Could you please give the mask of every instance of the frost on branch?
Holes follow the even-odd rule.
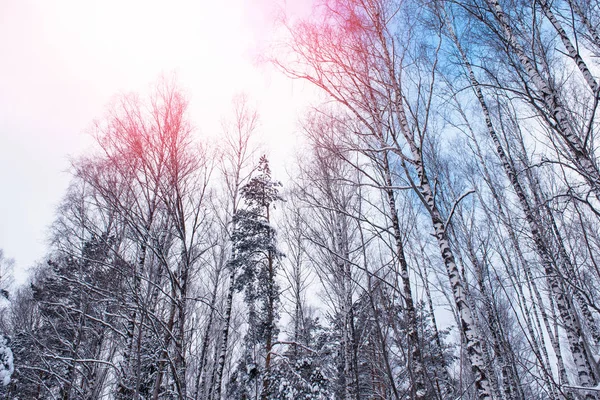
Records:
[[[0,338],[0,380],[3,386],[7,386],[10,382],[14,369],[13,358],[13,354],[11,348],[9,347],[10,339],[3,335]]]

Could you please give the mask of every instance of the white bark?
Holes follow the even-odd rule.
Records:
[[[575,63],[582,74],[586,82],[592,91],[595,97],[598,95],[598,85],[587,65],[571,41],[563,27],[554,14],[547,0],[538,0],[546,16],[557,32],[562,42],[565,47],[570,58],[572,58]]]
[[[497,135],[493,126],[488,108],[479,84],[460,44],[454,34],[450,31],[461,55],[468,72],[470,80],[483,112],[488,132],[495,146],[497,154],[516,194],[529,226],[538,254],[542,260],[545,274],[556,301],[559,312],[569,339],[570,349],[578,371],[579,381],[582,386],[593,386],[592,374],[585,348],[582,344],[581,330],[577,328],[576,316],[569,305],[559,281],[558,271],[555,270],[554,262],[528,198],[519,180],[518,176]]]
[[[506,16],[498,0],[486,0],[503,29],[506,39],[514,50],[527,74],[542,97],[545,104],[556,123],[557,130],[570,152],[570,155],[578,170],[598,198],[600,199],[600,172],[593,157],[585,146],[580,136],[575,131],[566,111],[557,94],[548,84],[541,75],[536,68],[533,61],[529,58],[515,36]]]
[[[413,394],[415,399],[425,399],[426,393],[424,380],[425,374],[425,369],[421,360],[420,346],[416,314],[409,275],[408,266],[404,251],[395,199],[393,189],[387,189],[385,191],[387,197],[390,217],[393,229],[394,240],[396,248],[395,250],[398,263],[400,267],[400,274],[403,287],[403,296],[405,304],[405,310],[409,327],[408,336],[411,376],[413,387]],[[385,185],[389,188],[393,186],[387,152],[383,154],[383,162]]]

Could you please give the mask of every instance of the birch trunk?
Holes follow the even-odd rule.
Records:
[[[442,362],[438,369],[440,371],[441,377],[436,376],[436,385],[440,394],[441,398],[450,398],[454,395],[455,389],[451,383],[450,376],[448,370],[448,366],[443,353],[443,347],[438,328],[436,318],[434,312],[434,307],[430,289],[427,268],[425,265],[423,269],[424,276],[423,281],[432,324],[434,332],[434,337],[438,352],[439,352],[439,356]],[[443,389],[440,387],[440,380],[443,387]]]
[[[178,316],[178,321],[177,330],[175,336],[175,359],[174,372],[176,385],[180,396],[185,400],[187,397],[187,381],[186,377],[187,373],[186,350],[185,335],[185,330],[187,319],[187,315],[188,281],[190,264],[186,253],[186,260],[183,267],[184,269],[181,275],[179,297],[177,300]]]
[[[219,400],[221,397],[222,378],[226,359],[228,344],[230,325],[235,287],[235,282],[236,274],[234,269],[232,268],[230,275],[230,281],[224,314],[224,325],[222,333],[222,339],[219,356],[217,364],[214,382],[210,389],[209,393],[214,390],[214,396],[209,395],[209,399]]]
[[[450,31],[459,52],[467,69],[469,77],[485,118],[487,130],[495,146],[497,154],[514,191],[519,199],[519,203],[529,226],[537,252],[541,259],[545,274],[556,302],[562,320],[569,339],[570,349],[577,368],[580,384],[585,387],[593,385],[592,373],[584,346],[581,345],[582,341],[581,332],[576,329],[576,317],[568,305],[565,295],[559,282],[559,277],[549,250],[535,215],[513,165],[505,151],[492,124],[491,117],[483,93],[463,50],[454,34]]]
[[[137,310],[134,309],[127,323],[127,329],[126,333],[127,339],[126,351],[123,354],[123,366],[121,370],[121,378],[119,381],[117,389],[117,395],[122,397],[133,396],[134,400],[138,400],[139,394],[140,378],[137,372],[140,363],[138,358],[135,368],[132,359],[136,344],[135,337],[138,315]],[[140,255],[138,261],[134,266],[133,275],[134,284],[133,297],[139,307],[139,299],[141,287],[141,275],[145,268],[147,252],[146,237],[144,237],[140,246]],[[126,383],[126,381],[131,382],[133,377],[135,387],[131,389],[131,383]],[[140,330],[138,337],[142,334]]]
[[[202,344],[199,361],[198,371],[195,380],[195,385],[194,400],[198,400],[200,394],[204,392],[206,380],[206,374],[205,369],[208,356],[209,338],[213,323],[217,298],[219,283],[220,270],[218,270],[209,305],[209,315],[207,324],[202,339]]]
[[[165,371],[165,366],[169,357],[168,351],[173,333],[173,329],[175,322],[176,309],[174,288],[172,288],[171,297],[172,299],[169,311],[169,318],[166,325],[163,341],[163,348],[160,352],[160,357],[157,366],[157,375],[155,379],[152,397],[153,400],[158,400],[159,398],[163,378]]]
[[[554,14],[547,0],[539,0],[539,4],[540,4],[544,13],[557,32],[562,42],[565,47],[570,58],[572,58],[580,71],[595,97],[598,95],[598,85],[587,65],[571,41],[563,27]]]
[[[393,230],[395,247],[397,260],[400,267],[400,274],[403,287],[403,296],[405,304],[405,311],[409,328],[408,337],[410,359],[409,366],[411,379],[414,390],[412,390],[413,398],[418,399],[424,399],[426,396],[426,392],[424,380],[425,374],[425,369],[423,365],[421,355],[417,321],[407,263],[404,250],[394,195],[389,163],[388,154],[384,152],[383,157],[383,164],[385,184],[386,187],[385,192],[387,197],[389,210],[388,210]]]
[[[588,302],[580,289],[578,284],[574,266],[568,254],[561,234],[556,223],[553,213],[547,203],[546,203],[544,207],[549,218],[557,242],[559,257],[567,278],[569,281],[568,285],[572,287],[574,297],[578,304],[595,345],[600,345],[600,331],[599,331],[595,320],[588,306]]]
[[[494,357],[500,367],[502,378],[502,385],[504,397],[509,400],[517,399],[517,386],[519,383],[518,377],[514,376],[512,367],[510,366],[506,357],[512,351],[505,351],[506,349],[503,336],[500,331],[499,323],[493,302],[489,294],[485,283],[489,278],[484,270],[485,268],[481,261],[477,256],[469,238],[467,241],[467,249],[469,258],[475,269],[478,285],[482,298],[487,321],[491,335],[492,348],[494,353]]]
[[[584,12],[584,11],[578,3],[577,0],[568,0],[568,2],[574,12],[580,19],[582,23],[587,29],[591,38],[591,43],[597,47],[600,46],[600,35],[595,27],[587,17]],[[598,52],[594,55],[598,56]]]
[[[445,224],[437,207],[424,167],[420,159],[420,154],[413,142],[413,155],[416,159],[415,163],[420,182],[419,189],[429,210],[434,231],[446,269],[461,322],[461,329],[464,335],[466,348],[475,378],[475,385],[480,400],[492,400],[493,396],[484,361],[480,335],[475,324],[473,313],[468,303],[465,291],[448,238]]]
[[[418,146],[412,129],[409,124],[404,107],[404,96],[399,79],[396,75],[396,69],[394,59],[389,50],[389,45],[384,32],[382,21],[377,21],[376,33],[380,42],[383,53],[382,61],[389,77],[390,90],[393,94],[392,105],[399,124],[400,130],[408,145],[412,158],[411,163],[415,169],[419,180],[417,189],[423,203],[429,212],[433,229],[445,267],[454,298],[461,321],[460,329],[464,335],[467,351],[475,379],[475,386],[480,400],[493,400],[492,390],[485,366],[480,336],[476,326],[473,313],[467,299],[467,295],[449,242],[445,223],[438,208],[426,171],[421,151]],[[400,147],[394,147],[394,150],[402,159],[406,159]]]
[[[272,354],[272,345],[274,321],[275,293],[274,286],[273,255],[269,253],[268,260],[269,280],[268,287],[268,291],[267,320],[265,352],[265,367],[263,379],[263,386],[261,398],[265,400],[269,399],[270,393],[270,373]]]
[[[550,112],[557,125],[556,128],[569,150],[573,161],[577,169],[586,181],[599,200],[600,198],[600,172],[593,157],[585,147],[585,143],[581,139],[574,129],[568,118],[565,108],[560,101],[556,92],[550,87],[537,70],[533,62],[526,54],[523,48],[515,36],[508,22],[508,18],[504,12],[498,0],[486,0],[496,18],[502,27],[507,40],[516,53],[524,69],[536,88],[540,93],[546,106]]]
[[[341,290],[340,297],[342,317],[344,320],[343,337],[344,363],[345,387],[345,400],[352,400],[359,399],[359,387],[356,357],[356,349],[354,337],[354,321],[353,310],[352,287],[352,273],[347,261],[349,258],[349,253],[347,239],[347,228],[344,215],[338,213],[337,218],[336,251],[338,255],[338,267],[341,274]]]
[[[397,112],[403,128],[403,133],[410,147],[413,159],[413,163],[419,179],[418,189],[423,201],[429,212],[434,232],[446,270],[461,322],[461,330],[464,335],[467,352],[475,379],[475,386],[480,400],[493,400],[492,390],[485,366],[480,335],[476,326],[472,310],[468,302],[463,283],[450,246],[445,223],[438,208],[422,159],[422,154],[415,142],[413,134],[409,128],[405,112],[404,112],[400,94],[396,102]]]

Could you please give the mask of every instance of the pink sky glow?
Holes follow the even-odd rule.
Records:
[[[200,133],[218,134],[220,119],[228,114],[232,98],[236,93],[245,92],[256,102],[261,116],[264,141],[270,146],[274,163],[281,163],[290,156],[298,119],[311,96],[311,91],[298,82],[293,82],[268,66],[255,64],[256,56],[273,37],[273,20],[279,9],[274,0],[183,1],[127,0],[0,0],[0,184],[2,188],[0,199],[0,246],[7,256],[16,258],[18,278],[23,279],[25,269],[43,258],[48,227],[54,218],[55,210],[68,184],[69,157],[79,154],[92,143],[86,133],[94,119],[102,116],[106,105],[116,94],[132,91],[143,91],[163,73],[175,72],[180,85],[190,96],[191,117]],[[284,4],[287,14],[303,15],[310,10],[310,0]]]

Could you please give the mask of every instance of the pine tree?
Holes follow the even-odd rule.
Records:
[[[248,331],[246,335],[244,353],[238,365],[237,380],[230,388],[230,396],[235,391],[237,398],[245,398],[251,393],[262,393],[262,398],[269,398],[270,384],[270,372],[273,341],[278,333],[276,325],[280,297],[279,288],[275,280],[279,259],[281,255],[277,248],[275,231],[271,224],[271,210],[275,201],[281,200],[279,193],[280,183],[272,179],[267,157],[262,156],[257,169],[258,173],[240,191],[246,207],[238,211],[234,217],[235,230],[232,236],[233,246],[233,257],[229,266],[240,271],[236,286],[238,291],[244,291],[246,304],[248,308]],[[262,389],[260,385],[259,377],[262,377]],[[261,358],[255,355],[261,353]]]

